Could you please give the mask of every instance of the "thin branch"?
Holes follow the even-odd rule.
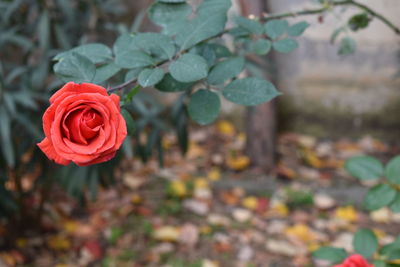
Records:
[[[372,16],[378,19],[385,24],[391,29],[396,33],[394,34],[400,35],[400,28],[394,25],[394,24],[381,14],[373,10],[367,6],[356,1],[352,0],[343,0],[341,1],[336,1],[332,2],[328,5],[321,8],[315,9],[304,10],[295,12],[290,12],[279,14],[273,15],[267,15],[263,18],[265,21],[275,19],[280,19],[290,17],[294,17],[306,15],[313,15],[322,13],[329,10],[331,7],[338,6],[343,6],[348,5],[357,7],[364,10]]]
[[[353,5],[365,10],[367,12],[374,17],[380,20],[390,28],[398,35],[400,35],[400,28],[394,25],[394,24],[381,14],[371,9],[365,5],[357,2],[353,0],[348,0],[349,4]]]

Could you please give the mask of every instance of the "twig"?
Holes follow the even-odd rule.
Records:
[[[273,15],[266,15],[263,19],[265,20],[280,19],[288,17],[293,17],[305,15],[313,15],[322,13],[328,10],[332,7],[336,6],[340,6],[351,5],[359,8],[364,10],[372,16],[378,19],[385,24],[391,29],[396,33],[394,34],[400,35],[400,28],[396,26],[390,21],[382,15],[373,10],[367,6],[356,1],[352,0],[344,0],[340,1],[336,1],[332,2],[328,5],[321,8],[315,9],[305,10],[294,12],[290,12],[279,14]]]

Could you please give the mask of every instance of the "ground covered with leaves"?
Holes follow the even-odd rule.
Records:
[[[344,160],[354,155],[367,154],[377,156],[384,161],[399,153],[399,147],[387,144],[368,136],[357,140],[317,140],[312,137],[293,133],[283,134],[279,137],[279,161],[273,174],[268,177],[258,170],[250,167],[251,163],[244,153],[245,135],[237,130],[228,121],[220,121],[215,126],[194,131],[190,139],[190,148],[186,157],[182,157],[173,135],[164,140],[163,145],[167,152],[163,169],[155,159],[144,164],[137,160],[126,160],[120,168],[116,170],[117,184],[111,188],[99,190],[98,199],[83,206],[63,193],[61,189],[52,191],[52,201],[44,206],[43,232],[16,237],[14,247],[0,252],[0,266],[139,266],[203,267],[308,266],[330,266],[327,262],[313,260],[310,253],[324,245],[341,247],[351,252],[353,235],[359,229],[365,227],[373,229],[379,238],[380,246],[393,241],[399,233],[400,216],[385,208],[369,213],[361,207],[366,188],[374,184],[361,184],[343,170]],[[5,236],[4,228],[0,228],[0,234]]]

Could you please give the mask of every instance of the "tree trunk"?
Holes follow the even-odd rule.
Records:
[[[276,109],[275,100],[270,102],[259,105],[255,107],[248,108],[246,114],[246,123],[245,121],[247,138],[246,150],[247,154],[251,159],[253,165],[259,169],[266,173],[272,173],[275,164],[276,138],[276,132],[277,128],[276,121]],[[250,1],[244,0],[240,0],[240,4],[243,16],[247,16],[253,14],[259,16],[267,10],[266,0],[256,0]],[[273,55],[269,54],[269,60],[273,62]],[[272,79],[272,83],[276,84],[276,79]],[[271,80],[272,77],[267,77]]]

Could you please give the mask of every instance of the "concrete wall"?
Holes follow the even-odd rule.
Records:
[[[340,39],[335,44],[331,44],[329,40],[333,31],[347,22],[348,18],[360,11],[355,8],[344,8],[338,7],[334,12],[324,15],[322,24],[316,16],[308,16],[289,20],[293,22],[305,19],[312,25],[300,40],[300,48],[289,55],[277,55],[277,68],[279,75],[279,89],[284,92],[284,96],[280,97],[280,121],[283,129],[298,130],[323,136],[332,135],[340,135],[344,132],[350,134],[359,134],[363,131],[369,131],[375,134],[394,137],[400,133],[400,80],[398,74],[400,67],[400,36],[394,34],[386,25],[374,18],[368,28],[355,33],[349,32],[350,36],[356,40],[358,48],[354,55],[340,57],[337,53]],[[400,27],[400,0],[365,0],[360,2],[383,14]],[[268,0],[272,13],[277,13],[315,8],[310,0]]]

